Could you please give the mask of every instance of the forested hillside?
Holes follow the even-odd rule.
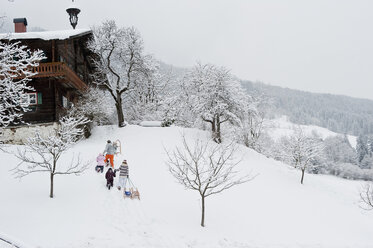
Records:
[[[270,114],[274,116],[283,115],[287,115],[290,121],[298,124],[311,125],[315,125],[327,128],[338,133],[345,133],[354,135],[367,134],[373,133],[373,100],[361,99],[338,95],[312,93],[259,83],[255,83],[248,81],[242,81],[242,85],[249,92],[255,92],[267,95],[271,98],[271,104],[273,108]]]

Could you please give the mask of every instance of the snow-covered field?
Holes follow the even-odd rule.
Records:
[[[282,116],[281,118],[272,119],[267,122],[265,126],[266,130],[270,136],[276,140],[280,139],[283,136],[289,136],[294,134],[294,130],[299,127],[304,131],[306,135],[310,135],[314,133],[318,135],[323,139],[324,139],[330,136],[343,135],[338,133],[331,131],[325,128],[313,125],[298,125],[293,123],[288,120],[286,116]],[[352,147],[356,148],[357,138],[358,137],[350,135],[346,135]]]
[[[240,155],[243,159],[240,168],[243,172],[251,172],[258,175],[254,180],[207,199],[206,228],[200,227],[200,203],[198,193],[184,190],[169,173],[165,162],[166,156],[163,148],[170,149],[182,143],[180,135],[184,133],[188,139],[208,137],[208,133],[193,129],[130,126],[120,129],[113,126],[95,128],[92,137],[77,144],[71,152],[65,155],[64,162],[75,153],[80,152],[86,160],[92,160],[91,169],[81,176],[55,176],[55,199],[49,199],[49,176],[45,174],[34,174],[19,180],[13,178],[11,170],[17,164],[17,160],[10,154],[0,153],[0,158],[3,162],[0,168],[0,236],[5,235],[28,244],[32,247],[52,248],[125,247],[184,247],[221,247],[252,248],[268,247],[285,248],[305,247],[329,248],[333,247],[364,248],[373,247],[373,213],[365,211],[358,207],[359,197],[358,192],[363,183],[324,175],[306,175],[304,185],[300,184],[300,172],[281,163],[267,158],[249,149],[240,147]],[[109,191],[105,188],[104,175],[94,172],[94,160],[98,153],[103,151],[107,139],[115,140],[120,139],[123,145],[123,154],[115,158],[117,167],[124,157],[129,163],[131,178],[141,192],[141,201],[124,199],[116,188]]]

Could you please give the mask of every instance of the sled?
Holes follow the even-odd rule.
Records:
[[[136,199],[136,197],[139,201],[140,199],[140,194],[138,188],[134,186],[134,185],[131,179],[129,177],[128,179],[130,186],[130,198],[132,199]]]
[[[115,155],[120,154],[122,154],[122,148],[121,143],[119,139],[117,139],[114,143],[114,145],[117,147],[117,151],[119,147],[119,153],[118,150],[115,154]]]
[[[130,189],[131,191],[131,199],[133,199],[138,198],[136,199],[140,200],[140,194],[137,188],[134,190],[132,188]]]
[[[136,199],[140,200],[140,194],[137,188],[136,189],[130,188],[129,191],[124,191],[123,194],[124,199],[127,198],[133,199],[131,200],[138,198]]]
[[[123,195],[124,199],[129,198],[131,198],[131,191],[127,191],[127,188],[124,188]]]

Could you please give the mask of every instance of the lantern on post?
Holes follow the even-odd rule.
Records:
[[[72,4],[68,9],[67,7],[66,11],[69,15],[70,24],[72,25],[72,26],[74,30],[76,26],[78,21],[78,14],[80,13],[80,9],[75,5],[74,0],[72,0]]]

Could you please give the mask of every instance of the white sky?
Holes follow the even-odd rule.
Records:
[[[106,19],[115,19],[119,25],[134,26],[138,28],[144,38],[146,51],[151,53],[157,58],[167,63],[177,66],[192,66],[196,61],[207,62],[225,66],[240,78],[308,91],[341,94],[364,98],[373,99],[373,0],[130,0],[75,0],[82,10],[77,28],[84,28],[99,24]],[[9,18],[26,17],[30,26],[37,26],[50,30],[71,29],[65,9],[71,4],[71,0],[9,0],[0,0],[0,11],[6,14]]]

